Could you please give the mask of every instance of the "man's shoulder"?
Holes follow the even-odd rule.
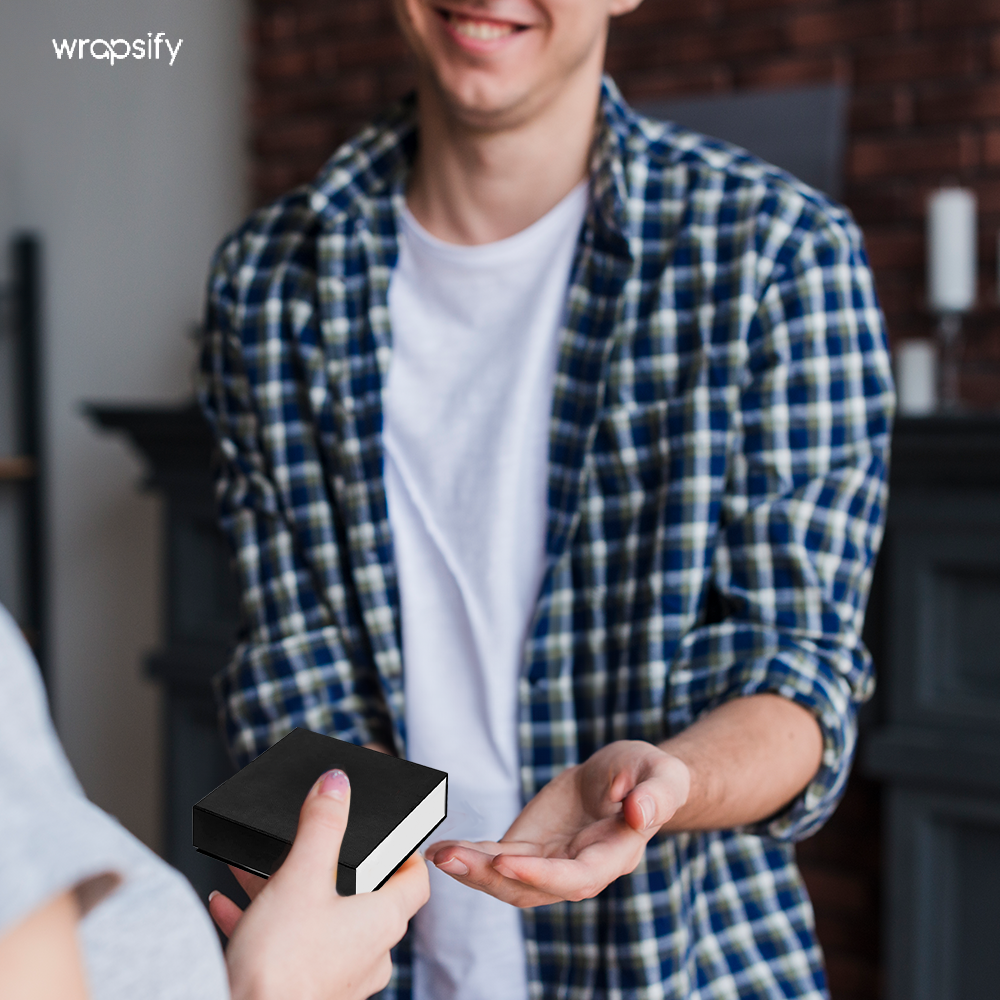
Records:
[[[792,233],[800,238],[823,231],[855,238],[856,227],[848,210],[824,193],[812,187],[777,166],[732,143],[685,128],[674,123],[648,118],[621,102],[622,113],[616,125],[622,138],[623,165],[633,197],[644,203],[646,214],[663,214],[665,204],[684,202],[686,217],[696,224],[710,222],[730,228],[751,220],[757,228],[792,224]]]
[[[212,272],[216,277],[261,276],[289,266],[314,269],[317,251],[317,239],[322,231],[335,231],[360,215],[372,215],[372,204],[387,196],[410,151],[409,147],[415,132],[412,100],[405,98],[336,150],[315,177],[253,211],[240,226],[224,239],[214,255]]]
[[[314,207],[311,186],[306,184],[284,194],[270,203],[254,210],[237,229],[226,236],[216,251],[212,262],[211,271],[213,280],[229,279],[236,280],[249,269],[255,272],[289,263],[308,254],[311,239],[319,230],[321,219]]]

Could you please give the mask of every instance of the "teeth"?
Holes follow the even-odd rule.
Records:
[[[472,20],[449,13],[449,21],[458,33],[469,38],[479,40],[492,40],[510,35],[514,32],[514,25],[502,25],[492,22]]]

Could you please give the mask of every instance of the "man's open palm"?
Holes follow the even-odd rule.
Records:
[[[651,744],[640,741],[619,741],[602,748],[584,763],[567,769],[545,786],[528,804],[499,842],[442,841],[430,846],[425,855],[456,880],[517,906],[526,907],[594,897],[619,876],[635,870],[648,841],[687,799],[691,779],[685,763]]]

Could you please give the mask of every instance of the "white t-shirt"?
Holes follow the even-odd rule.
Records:
[[[431,839],[499,840],[521,810],[516,697],[525,640],[543,574],[547,515],[548,439],[558,344],[574,250],[587,205],[587,187],[582,183],[544,217],[513,237],[488,245],[460,246],[443,242],[428,234],[404,207],[399,222],[399,259],[388,290],[394,353],[384,400],[385,480],[401,596],[408,757],[449,772],[449,818]],[[528,995],[520,911],[432,869],[432,899],[415,917],[415,1000],[524,1000]]]

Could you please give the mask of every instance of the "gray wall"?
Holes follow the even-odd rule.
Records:
[[[159,502],[137,491],[142,468],[122,440],[100,434],[80,416],[80,401],[174,401],[189,395],[194,354],[189,329],[200,318],[205,269],[213,248],[245,211],[243,0],[4,0],[0,9],[0,234],[5,242],[14,226],[39,231],[45,243],[45,359],[51,561],[51,650],[57,725],[72,762],[89,795],[150,845],[159,846],[160,730],[158,690],[140,675],[143,654],[158,643]],[[56,60],[51,38],[145,38],[149,30],[185,40],[171,68],[164,47],[159,61]]]

